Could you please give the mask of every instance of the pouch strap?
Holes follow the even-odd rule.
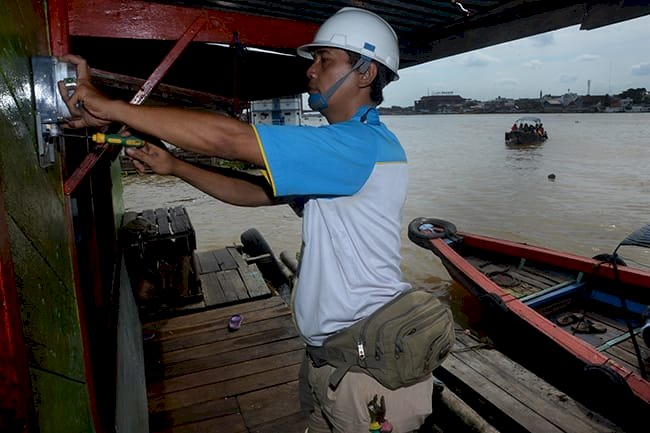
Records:
[[[336,368],[334,372],[330,375],[329,382],[331,387],[336,388],[346,373],[353,367],[358,366],[360,370],[370,375],[365,368],[378,368],[382,366],[383,362],[374,358],[365,358],[361,363],[356,355],[352,355],[352,352],[346,352],[336,348],[324,346],[319,347],[307,345],[306,352],[316,367],[321,367],[327,364]]]

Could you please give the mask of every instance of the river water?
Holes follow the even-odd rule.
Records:
[[[408,241],[406,227],[413,218],[422,216],[444,219],[455,223],[459,230],[494,236],[553,248],[588,256],[612,251],[625,236],[650,221],[650,113],[598,113],[594,114],[540,114],[549,136],[547,141],[537,146],[507,147],[504,143],[504,133],[519,115],[513,114],[385,116],[381,118],[401,141],[410,160],[410,187],[403,220],[402,247],[404,278],[416,286],[425,286],[452,281],[434,254]],[[186,206],[196,233],[198,250],[208,250],[239,243],[239,235],[252,226],[259,230],[277,255],[283,250],[293,254],[300,249],[301,221],[288,206],[257,208],[241,208],[221,203],[182,182],[170,178],[149,175],[124,177],[125,209],[137,211],[159,207]],[[637,247],[622,247],[619,252],[631,266],[650,265],[650,250]],[[458,286],[452,283],[451,302],[459,307],[463,303]],[[548,179],[548,174],[555,174],[555,180]]]

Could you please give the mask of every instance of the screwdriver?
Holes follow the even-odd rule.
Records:
[[[80,135],[66,134],[59,134],[64,136],[82,138],[89,138],[94,142],[98,144],[105,144],[105,143],[124,146],[125,147],[134,147],[138,148],[144,146],[145,141],[135,136],[122,136],[119,134],[112,134],[96,133],[91,136]]]
[[[106,143],[119,145],[127,147],[141,147],[145,145],[145,141],[137,137],[133,136],[122,136],[119,134],[110,134],[96,133],[91,136],[91,140],[99,144],[102,144]]]

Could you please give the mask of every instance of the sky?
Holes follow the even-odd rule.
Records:
[[[440,92],[453,92],[463,97],[485,101],[497,98],[539,98],[539,93],[557,95],[569,92],[586,95],[590,79],[590,95],[617,94],[630,88],[650,88],[650,16],[647,16],[587,31],[574,26],[442,59],[400,70],[400,79],[385,88],[383,107],[398,106],[411,106],[422,97]]]

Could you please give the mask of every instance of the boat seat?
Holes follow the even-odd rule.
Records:
[[[578,280],[566,281],[533,294],[522,297],[519,299],[531,308],[537,308],[544,304],[573,293],[585,287],[586,283],[579,278]]]

